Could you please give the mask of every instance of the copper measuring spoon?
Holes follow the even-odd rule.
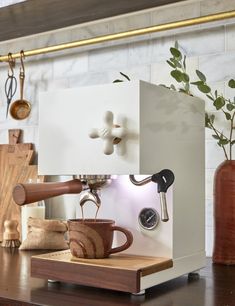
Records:
[[[11,104],[10,111],[11,117],[17,120],[21,120],[26,119],[29,115],[31,111],[31,103],[24,99],[23,98],[24,83],[25,77],[25,72],[23,60],[24,56],[24,52],[22,50],[21,53],[21,64],[19,77],[20,83],[20,99],[15,101]]]

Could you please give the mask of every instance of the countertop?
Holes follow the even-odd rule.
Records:
[[[160,306],[223,306],[235,306],[235,266],[212,265],[210,257],[208,258],[206,267],[200,271],[200,279],[188,279],[187,275],[175,279],[147,290],[145,295],[141,296],[136,296],[126,293],[63,283],[49,283],[45,280],[30,277],[30,257],[33,255],[46,253],[46,251],[22,251],[0,247],[0,261],[1,265],[0,282],[0,305],[44,305],[67,306],[73,305],[86,306],[125,306],[129,305]]]

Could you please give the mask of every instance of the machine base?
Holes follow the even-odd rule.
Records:
[[[173,261],[167,258],[130,255],[125,254],[113,255],[108,258],[102,259],[78,259],[74,260],[69,250],[65,250],[41,255],[33,256],[31,260],[31,276],[40,278],[49,279],[77,284],[128,292],[138,294],[142,292],[141,283],[142,278],[170,268],[173,266]]]

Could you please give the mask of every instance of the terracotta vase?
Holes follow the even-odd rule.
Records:
[[[217,263],[229,265],[235,265],[235,160],[228,160],[219,165],[215,173],[214,182],[214,220],[215,234],[214,243],[213,258],[213,263]]]

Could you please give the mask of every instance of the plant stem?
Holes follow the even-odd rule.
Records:
[[[212,123],[209,123],[211,127],[217,136],[220,137],[219,133],[218,132],[214,127]],[[224,152],[225,156],[227,160],[229,159],[226,151],[224,145],[221,145]]]
[[[234,112],[231,119],[230,132],[230,136],[229,138],[230,142],[229,155],[231,161],[232,159],[232,143],[231,145],[233,130],[233,123],[235,115],[235,112]]]

